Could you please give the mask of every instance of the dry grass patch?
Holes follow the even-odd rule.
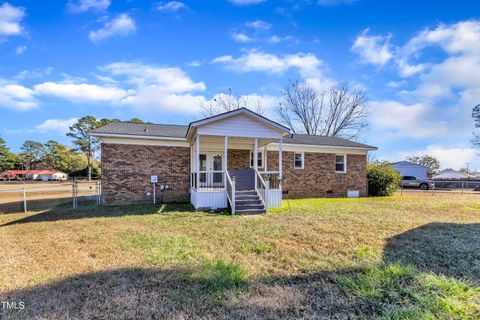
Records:
[[[478,287],[480,283],[480,234],[479,197],[472,195],[457,196],[412,194],[385,198],[290,200],[290,211],[287,204],[265,215],[255,216],[213,215],[195,211],[188,205],[144,205],[109,207],[79,211],[64,210],[27,214],[11,214],[0,216],[0,237],[5,245],[0,260],[0,300],[25,301],[26,309],[17,312],[1,310],[0,316],[49,319],[88,318],[110,319],[127,318],[331,318],[369,319],[374,317],[397,318],[422,318],[475,319],[478,315]],[[398,267],[401,277],[388,271]],[[403,287],[409,290],[404,296]]]

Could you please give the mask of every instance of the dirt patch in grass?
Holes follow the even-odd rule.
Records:
[[[12,214],[0,216],[0,235],[4,252],[0,257],[0,301],[25,301],[24,310],[0,310],[0,318],[44,319],[195,318],[229,318],[268,319],[274,318],[399,319],[441,318],[448,319],[478,319],[480,272],[480,215],[477,196],[436,196],[415,194],[383,198],[290,200],[290,211],[286,205],[266,215],[254,216],[225,216],[193,211],[190,205],[147,205],[108,207],[78,211],[64,210],[27,214]]]

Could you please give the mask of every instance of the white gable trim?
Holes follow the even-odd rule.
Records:
[[[245,108],[241,108],[239,109],[227,112],[214,116],[204,119],[192,122],[189,127],[187,133],[187,138],[193,130],[190,129],[197,127],[228,118],[242,114],[252,118],[282,133],[282,135],[288,134],[291,131],[286,127],[254,112]]]

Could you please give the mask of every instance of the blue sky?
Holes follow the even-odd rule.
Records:
[[[187,123],[199,117],[200,105],[230,88],[237,94],[261,99],[268,115],[273,118],[282,87],[291,79],[306,81],[319,90],[340,81],[347,81],[366,90],[369,101],[370,127],[362,141],[380,147],[374,156],[379,159],[401,160],[408,155],[430,154],[440,158],[443,167],[464,167],[468,161],[471,168],[480,168],[480,160],[470,142],[474,125],[470,118],[471,108],[480,101],[480,1],[410,1],[336,0],[302,1],[243,0],[171,1],[101,0],[0,2],[0,134],[16,152],[25,139],[44,141],[55,139],[68,144],[65,132],[74,120],[85,115],[125,119],[136,117],[156,123]]]

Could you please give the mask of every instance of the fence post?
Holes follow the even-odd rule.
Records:
[[[462,181],[462,196],[464,192],[464,181]]]
[[[27,189],[23,188],[23,199],[24,213],[27,213],[27,205],[26,194],[26,190]]]
[[[73,209],[77,208],[76,207],[76,186],[75,182],[72,182],[72,201]]]
[[[95,193],[97,200],[97,207],[100,206],[100,184],[97,180],[97,182],[95,182]]]

